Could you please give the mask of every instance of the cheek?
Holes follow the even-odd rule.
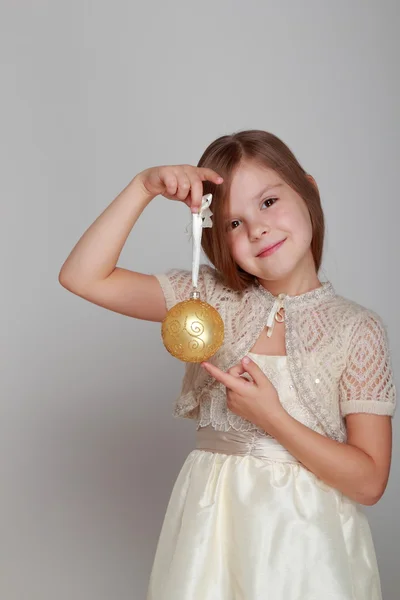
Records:
[[[308,210],[303,210],[301,206],[296,206],[289,210],[284,209],[280,212],[279,219],[280,227],[284,230],[290,232],[293,238],[299,240],[310,241],[312,236],[312,226]]]
[[[302,211],[298,221],[299,223],[299,233],[304,241],[307,245],[311,243],[312,235],[312,228],[311,219],[308,211]]]
[[[247,241],[244,236],[239,234],[229,236],[228,241],[228,245],[231,255],[236,262],[239,263],[245,254],[247,246]]]

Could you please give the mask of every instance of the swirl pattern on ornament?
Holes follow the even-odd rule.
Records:
[[[162,324],[162,334],[165,347],[174,356],[184,361],[199,362],[206,360],[216,352],[223,342],[224,327],[221,317],[212,306],[197,299],[191,299],[177,304],[169,311]]]
[[[187,329],[187,323],[188,319],[186,319],[184,328],[188,333],[190,335],[199,336],[203,334],[204,332],[205,327],[204,326],[201,322],[197,321],[192,321],[189,326],[189,329]]]

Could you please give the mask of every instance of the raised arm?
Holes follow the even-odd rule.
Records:
[[[155,196],[161,194],[169,199],[184,202],[194,213],[200,208],[203,189],[202,183],[206,180],[221,184],[222,180],[213,170],[187,165],[153,167],[141,172],[130,182],[90,226],[76,244],[62,266],[59,275],[60,284],[73,293],[91,302],[113,311],[135,318],[158,322],[162,321],[167,312],[164,295],[158,280],[155,276],[124,269],[116,266],[123,247],[132,229],[143,211]]]

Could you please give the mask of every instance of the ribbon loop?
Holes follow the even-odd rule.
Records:
[[[192,273],[192,283],[194,288],[197,288],[198,284],[198,278],[200,262],[201,243],[202,233],[202,229],[206,227],[211,228],[212,226],[212,221],[211,219],[212,213],[209,207],[212,201],[212,194],[210,193],[203,196],[201,207],[199,213],[193,213],[192,218],[193,248]]]
[[[269,314],[266,325],[268,330],[267,331],[267,337],[271,337],[276,319],[277,322],[284,322],[284,317],[280,311],[284,306],[284,300],[285,294],[279,294],[274,303]]]

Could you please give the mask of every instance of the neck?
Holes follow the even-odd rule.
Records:
[[[277,296],[282,293],[292,296],[297,296],[318,288],[322,286],[322,285],[316,273],[313,260],[312,259],[312,264],[305,266],[303,263],[296,271],[291,273],[286,277],[280,279],[272,280],[258,278],[259,284],[275,296]]]

